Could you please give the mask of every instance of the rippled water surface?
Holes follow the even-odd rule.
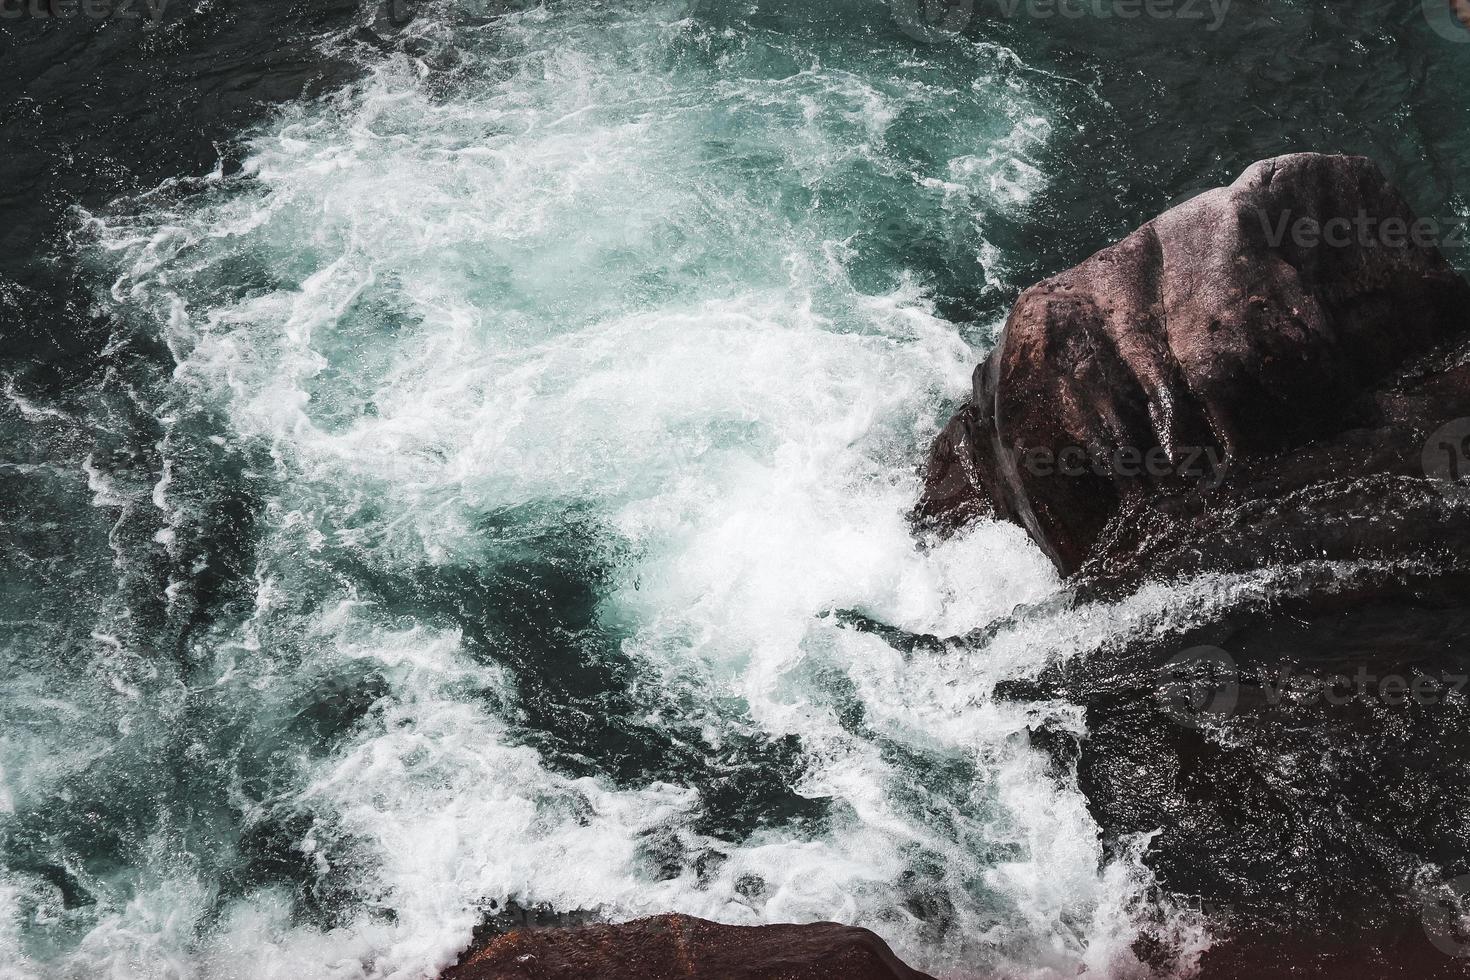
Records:
[[[0,715],[0,976],[417,978],[452,961],[481,917],[509,901],[619,919],[673,909],[734,923],[836,919],[869,927],[936,975],[1127,976],[1187,973],[1211,937],[1210,916],[1168,896],[1144,867],[1147,834],[1105,850],[1072,773],[1032,733],[1086,733],[1075,704],[994,698],[995,686],[1142,633],[1162,632],[1271,595],[1274,575],[1153,587],[1111,606],[1068,606],[1050,566],[1017,528],[987,524],[944,544],[914,540],[907,522],[922,458],[1019,288],[1088,254],[1186,192],[1228,179],[1254,159],[1301,148],[1371,153],[1427,214],[1464,213],[1470,44],[1435,32],[1414,4],[1235,4],[1215,32],[1190,22],[1012,18],[981,4],[941,31],[881,3],[625,2],[423,11],[392,44],[333,39],[362,68],[359,80],[323,99],[290,105],[249,135],[243,162],[77,214],[71,241],[110,333],[101,368],[83,383],[47,388],[19,369],[6,378]],[[837,614],[842,609],[919,634],[986,633],[985,648],[904,653]]]

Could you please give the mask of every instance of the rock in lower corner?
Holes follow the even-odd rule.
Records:
[[[730,926],[681,915],[665,915],[618,925],[517,929],[469,950],[443,976],[443,980],[684,980],[929,980],[933,979],[904,965],[879,937],[867,930],[833,923],[794,925]]]

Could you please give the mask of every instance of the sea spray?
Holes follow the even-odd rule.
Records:
[[[915,465],[995,323],[951,323],[935,268],[964,268],[969,291],[1013,289],[991,240],[1043,185],[1049,91],[1008,50],[963,40],[919,58],[901,34],[875,41],[883,7],[775,12],[741,21],[730,6],[543,6],[482,22],[415,21],[416,53],[365,54],[363,81],[320,102],[297,105],[253,137],[241,172],[171,185],[88,219],[81,233],[121,344],[160,345],[173,363],[129,389],[149,432],[137,474],[89,456],[92,508],[106,515],[117,563],[159,594],[118,593],[84,647],[94,670],[70,695],[102,707],[77,717],[36,704],[22,756],[36,783],[15,803],[25,854],[4,894],[34,976],[413,977],[450,962],[481,915],[507,900],[624,918],[672,909],[737,923],[834,918],[874,928],[910,960],[944,974],[1006,969],[1040,977],[1143,972],[1131,951],[1150,884],[1136,852],[1108,861],[1078,790],[1030,740],[1039,725],[1085,734],[1075,707],[996,701],[995,682],[1077,653],[1077,619],[1022,621],[985,658],[958,648],[922,661],[841,625],[832,610],[851,607],[910,631],[960,634],[1057,595],[1057,579],[1016,529],[988,525],[947,544],[916,541],[904,516],[918,489]],[[1187,915],[1166,924],[1183,963],[1204,939]],[[68,744],[84,757],[48,769],[33,761]],[[74,802],[52,820],[32,808],[49,795]],[[146,600],[163,627],[144,629],[132,607]],[[53,662],[30,659],[36,691]]]

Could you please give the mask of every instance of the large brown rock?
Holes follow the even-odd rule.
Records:
[[[445,973],[442,980],[677,980],[933,980],[902,964],[883,941],[867,930],[833,923],[736,927],[680,915],[665,915],[619,925],[519,929],[497,937],[463,955],[460,963]]]
[[[1274,479],[1281,493],[1337,478],[1346,459],[1396,473],[1417,467],[1424,423],[1455,410],[1432,384],[1463,388],[1451,365],[1439,365],[1439,383],[1423,373],[1404,375],[1413,360],[1450,345],[1470,327],[1470,286],[1452,269],[1435,243],[1441,229],[1417,217],[1372,162],[1362,158],[1297,153],[1252,165],[1233,185],[1205,193],[1156,218],[1119,243],[1022,294],[993,353],[975,372],[971,396],[935,443],[916,517],[924,524],[950,529],[978,516],[997,516],[1023,525],[1065,574],[1142,549],[1139,528],[1179,531],[1180,514],[1194,520],[1224,505],[1254,497]],[[1327,442],[1346,439],[1340,452],[1323,451]]]

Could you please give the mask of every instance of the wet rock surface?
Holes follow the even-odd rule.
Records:
[[[1022,294],[991,357],[976,369],[972,395],[935,444],[917,517],[929,526],[952,527],[986,514],[1022,524],[1064,573],[1159,575],[1160,538],[1188,538],[1192,547],[1225,515],[1347,478],[1424,476],[1421,458],[1427,436],[1468,407],[1464,356],[1453,346],[1470,326],[1470,289],[1435,245],[1436,224],[1421,221],[1371,162],[1362,158],[1299,154],[1256,163],[1231,186],[1203,194],[1153,220],[1121,242]],[[1238,557],[1217,554],[1222,566],[1249,567],[1269,557],[1249,548]],[[1293,528],[1278,520],[1270,534],[1290,538]]]
[[[1023,294],[993,355],[976,370],[973,394],[935,444],[918,519],[943,530],[986,516],[1019,522],[1071,578],[1064,600],[1079,608],[1129,602],[1152,589],[1204,608],[1219,598],[1224,611],[1140,619],[1138,631],[996,693],[1024,702],[1055,698],[1084,706],[1086,738],[1037,729],[1034,741],[1076,777],[1110,850],[1151,834],[1146,861],[1171,899],[1200,909],[1218,939],[1203,961],[1202,977],[1464,977],[1470,938],[1452,925],[1470,902],[1470,801],[1461,775],[1470,764],[1470,490],[1465,483],[1470,459],[1470,292],[1426,234],[1418,241],[1383,241],[1385,216],[1412,230],[1415,216],[1368,160],[1300,154],[1256,164],[1233,185],[1187,202],[1101,254]],[[958,643],[983,656],[985,636],[897,639],[911,651]],[[1376,223],[1330,245],[1321,234],[1335,218],[1359,229],[1361,215]],[[1191,474],[1180,463],[1195,448],[1207,465]],[[1119,470],[1154,450],[1161,466]],[[1082,450],[1068,474],[1058,464],[1068,446]]]
[[[722,925],[688,916],[666,915],[619,925],[519,929],[491,938],[467,951],[444,976],[444,980],[659,980],[928,980],[926,976],[903,965],[877,936],[867,930],[830,923],[745,927]]]

